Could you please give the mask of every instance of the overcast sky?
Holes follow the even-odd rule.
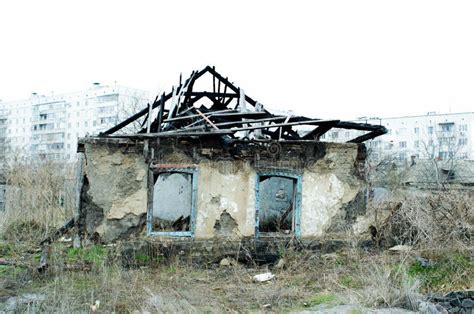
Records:
[[[431,111],[445,112],[474,111],[474,1],[468,1],[249,1],[40,1],[10,1],[0,2],[0,100],[26,99],[32,91],[45,94],[75,91],[89,87],[92,82],[113,83],[149,90],[152,94],[176,84],[180,73],[184,76],[209,64],[266,106],[286,109],[320,118],[352,118],[360,116],[391,116],[421,114]]]

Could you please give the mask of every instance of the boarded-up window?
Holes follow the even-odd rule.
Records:
[[[191,219],[193,204],[193,174],[188,172],[164,172],[155,174],[154,179],[152,212],[151,227],[151,232],[187,232],[191,231]]]
[[[258,229],[259,233],[273,233],[290,234],[294,229],[294,209],[296,189],[296,179],[279,176],[260,176],[259,187]]]

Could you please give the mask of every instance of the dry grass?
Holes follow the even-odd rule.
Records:
[[[26,293],[44,296],[44,300],[23,305],[18,309],[51,312],[84,312],[98,300],[100,312],[130,312],[135,311],[201,313],[241,312],[258,311],[268,304],[273,310],[288,311],[318,307],[323,304],[360,304],[370,307],[399,307],[414,309],[420,293],[460,289],[473,286],[474,268],[468,252],[457,252],[429,253],[436,268],[420,268],[414,258],[421,252],[394,254],[385,252],[370,252],[354,249],[332,254],[323,254],[305,251],[285,251],[283,267],[267,266],[253,266],[237,264],[222,268],[218,264],[206,265],[194,265],[177,261],[164,261],[137,268],[124,268],[115,256],[115,248],[98,246],[75,250],[66,243],[57,243],[51,247],[50,269],[44,274],[39,274],[26,268],[12,267],[5,269],[0,277],[0,290],[9,291],[10,296]],[[265,283],[255,283],[252,276],[270,270],[277,278]],[[25,253],[23,258],[35,267],[39,253],[32,252],[29,259]],[[2,299],[0,293],[0,311]]]
[[[405,195],[403,199],[394,201],[388,200],[385,206],[389,207],[391,212],[387,219],[380,224],[377,229],[381,231],[379,240],[383,240],[387,246],[402,244],[406,244],[415,246],[419,249],[431,248],[460,247],[464,247],[469,246],[474,235],[474,200],[466,191],[447,190],[445,191],[437,191],[426,193],[420,195],[410,194]]]
[[[46,162],[37,162],[28,164],[22,163],[10,164],[6,174],[8,188],[6,197],[7,199],[5,211],[0,213],[0,235],[9,240],[23,242],[31,240],[39,240],[43,238],[73,215],[73,211],[75,200],[74,176],[75,166],[71,164]]]
[[[41,312],[89,312],[92,304],[98,306],[98,312],[177,312],[190,313],[253,312],[271,309],[283,312],[317,307],[323,304],[360,304],[371,307],[384,307],[397,306],[413,309],[421,293],[453,290],[473,287],[474,267],[471,254],[472,246],[470,242],[473,224],[472,205],[466,197],[449,192],[421,199],[406,199],[378,229],[384,231],[383,236],[395,243],[406,243],[414,246],[414,251],[392,254],[385,251],[369,252],[355,248],[333,254],[287,250],[283,255],[284,265],[280,267],[233,264],[227,268],[216,265],[193,265],[176,261],[162,261],[151,266],[131,269],[122,267],[120,259],[116,258],[116,248],[96,246],[79,249],[72,248],[69,243],[58,242],[51,247],[49,270],[42,275],[35,272],[40,253],[38,241],[63,222],[70,213],[72,196],[61,165],[45,164],[40,167],[12,168],[7,180],[14,187],[7,210],[0,219],[0,257],[19,261],[19,267],[0,266],[0,312],[7,297],[30,293],[42,297],[19,305],[16,311]],[[254,283],[252,276],[270,270],[276,275],[276,279],[265,283]],[[422,256],[434,262],[432,267],[420,267],[415,256]]]

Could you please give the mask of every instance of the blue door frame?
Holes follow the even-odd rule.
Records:
[[[294,196],[293,209],[293,216],[294,234],[297,238],[301,237],[300,223],[301,219],[301,210],[302,188],[302,175],[289,172],[273,171],[268,172],[258,172],[257,174],[255,190],[256,192],[256,204],[255,233],[255,237],[258,239],[260,235],[259,228],[259,218],[260,196],[260,181],[261,177],[275,176],[280,177],[288,178],[296,180],[296,188]]]
[[[197,182],[198,171],[194,168],[165,168],[152,173],[158,175],[162,173],[187,173],[192,175],[191,209],[190,226],[190,231],[172,231],[168,232],[164,231],[153,231],[152,220],[153,222],[153,202],[154,183],[154,178],[152,175],[152,184],[150,184],[151,192],[149,195],[151,198],[150,206],[148,206],[147,219],[147,232],[148,236],[158,236],[181,237],[194,237],[194,234],[196,222],[196,204]]]

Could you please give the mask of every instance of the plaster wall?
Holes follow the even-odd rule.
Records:
[[[205,162],[200,163],[198,169],[199,174],[198,183],[197,211],[195,237],[198,239],[208,239],[213,237],[216,231],[215,228],[216,222],[221,219],[224,212],[230,215],[237,225],[231,232],[227,233],[230,238],[238,238],[248,236],[253,236],[255,229],[255,188],[256,172],[246,163],[237,161],[233,162],[232,161],[215,163]]]
[[[85,176],[88,180],[81,197],[81,212],[86,234],[90,235],[95,234],[103,242],[109,242],[134,236],[146,237],[146,219],[148,203],[148,166],[140,149],[134,151],[98,143],[87,143],[85,147]],[[174,148],[160,156],[162,163],[191,163],[197,168],[196,219],[194,239],[198,240],[217,239],[223,237],[230,240],[237,240],[246,237],[253,238],[255,233],[256,196],[255,189],[258,171],[252,162],[237,159],[220,161],[209,160],[201,155],[192,156]],[[298,169],[277,169],[298,174],[302,183],[301,222],[301,238],[318,238],[332,232],[335,226],[346,226],[352,228],[357,219],[365,215],[365,207],[355,202],[364,190],[364,182],[357,169],[359,160],[358,153],[358,146],[354,144],[334,144],[326,143],[324,153],[320,157],[306,163]]]
[[[333,224],[335,219],[341,219],[341,214],[346,215],[342,213],[345,209],[345,205],[354,200],[357,194],[363,191],[364,187],[363,181],[357,178],[354,174],[355,168],[357,164],[357,150],[352,147],[348,147],[333,145],[328,147],[325,157],[311,164],[308,164],[303,174],[302,191],[301,226],[301,237],[320,237],[332,231],[330,229]]]
[[[84,187],[87,191],[83,191],[81,198],[82,213],[86,221],[87,233],[92,234],[96,233],[105,242],[113,241],[120,237],[132,227],[137,225],[146,217],[147,201],[147,166],[139,154],[125,153],[120,149],[103,145],[86,144],[86,163],[84,169],[88,186]]]

